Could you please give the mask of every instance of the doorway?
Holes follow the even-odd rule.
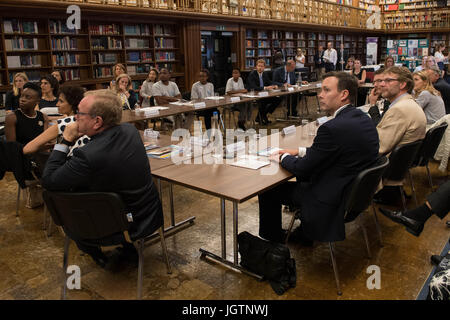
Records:
[[[232,62],[231,51],[232,39],[235,33],[231,32],[209,31],[201,31],[201,36],[202,68],[207,69],[210,74],[210,80],[213,84],[216,91],[220,88],[225,88],[227,80],[231,77],[232,71]]]

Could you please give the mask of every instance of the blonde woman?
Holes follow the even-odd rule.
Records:
[[[427,122],[428,125],[434,123],[441,118],[446,115],[445,106],[444,102],[438,90],[434,88],[430,80],[426,71],[420,71],[413,74],[414,85],[414,89],[413,96],[415,100],[422,108],[426,116]]]
[[[8,113],[16,110],[19,108],[19,100],[24,84],[28,82],[29,81],[27,75],[24,73],[17,73],[14,75],[13,82],[13,86],[12,90],[7,92],[6,95],[5,100],[5,104],[6,110]]]
[[[152,90],[153,85],[158,81],[159,72],[154,68],[149,71],[147,79],[144,82],[141,87],[140,92],[139,92],[142,98],[142,107],[150,107],[151,105],[155,105]]]
[[[347,63],[345,67],[345,70],[353,70],[355,58],[353,57],[349,57],[347,61]]]
[[[110,83],[110,89],[115,91],[116,79],[119,75],[124,74],[126,73],[126,69],[124,65],[120,63],[114,65],[112,70],[113,74],[113,79]]]
[[[303,68],[304,68],[305,61],[305,57],[303,52],[301,48],[299,48],[298,47],[297,52],[295,57],[296,69]]]
[[[116,83],[115,90],[119,97],[122,102],[122,106],[124,110],[129,109],[129,110],[134,109],[137,102],[134,91],[132,89],[132,84],[131,79],[129,75],[124,73],[125,74],[120,74],[116,79]]]

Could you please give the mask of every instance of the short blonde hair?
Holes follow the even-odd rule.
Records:
[[[118,63],[114,65],[113,68],[113,77],[117,77],[119,75],[116,75],[116,67],[120,67],[123,71],[123,73],[126,73],[126,69],[124,65],[120,63]]]
[[[127,90],[130,90],[132,86],[132,82],[131,78],[128,74],[124,73],[118,76],[117,77],[115,81],[116,81],[116,83],[115,87],[116,91],[119,91],[119,86],[118,86],[120,79],[125,78],[129,79],[128,80],[128,83]]]
[[[103,120],[103,125],[106,127],[110,127],[118,125],[121,123],[122,113],[122,104],[120,98],[112,90],[106,89],[102,89],[98,90],[87,91],[84,95],[85,97],[92,96],[94,97],[93,104],[92,102],[90,113],[91,116],[100,116]]]
[[[258,59],[256,63],[257,66],[259,63],[264,63],[262,64],[266,65],[266,63],[264,59]]]
[[[17,77],[20,77],[25,80],[24,81],[26,84],[29,80],[26,74],[21,72],[18,73],[16,73],[13,78],[13,85],[12,83],[13,88],[13,92],[15,96],[18,96],[19,94],[19,87],[18,89],[15,85],[15,81]]]

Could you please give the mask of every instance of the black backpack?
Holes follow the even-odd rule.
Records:
[[[247,232],[243,232],[238,235],[239,252],[241,256],[241,266],[252,272],[262,276],[269,281],[274,291],[279,295],[283,294],[288,288],[296,286],[296,273],[295,260],[291,258],[289,248],[285,245],[264,240],[258,237],[254,236]]]

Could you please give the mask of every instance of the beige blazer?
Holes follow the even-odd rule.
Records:
[[[416,141],[425,137],[426,131],[426,117],[421,107],[416,103],[411,95],[408,94],[404,96],[391,107],[386,112],[377,126],[377,130],[379,135],[380,145],[379,154],[389,154],[397,145],[401,145]],[[401,185],[403,182],[383,181],[383,185]]]

